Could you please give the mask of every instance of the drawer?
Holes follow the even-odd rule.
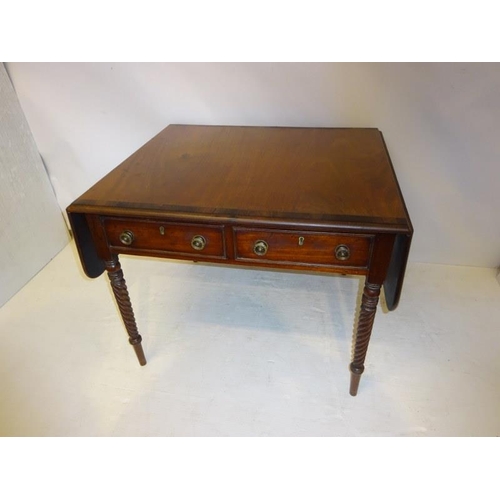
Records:
[[[236,260],[257,262],[292,263],[306,265],[359,267],[363,268],[368,266],[371,244],[373,237],[366,235],[357,235],[338,233],[328,233],[304,231],[272,230],[256,230],[244,228],[234,228],[235,254]]]
[[[157,221],[146,221],[130,219],[106,218],[103,222],[109,245],[121,249],[156,251],[160,253],[176,253],[180,255],[203,255],[209,257],[225,258],[225,252],[223,226],[165,222]]]

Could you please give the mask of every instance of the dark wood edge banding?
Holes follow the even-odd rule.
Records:
[[[74,203],[67,208],[68,212],[79,212],[113,217],[138,218],[154,221],[159,219],[164,221],[200,223],[217,225],[234,224],[249,226],[296,228],[323,229],[330,231],[338,230],[348,232],[367,232],[365,231],[396,233],[408,233],[409,229],[405,219],[394,219],[390,220],[347,216],[340,218],[330,218],[326,216],[318,218],[304,218],[299,213],[295,219],[291,213],[289,218],[282,215],[274,217],[266,216],[232,216],[225,213],[214,213],[212,209],[209,213],[199,213],[189,212],[190,207],[186,207],[184,211],[172,211],[169,206],[164,209],[154,209],[114,207],[94,205],[79,201]]]

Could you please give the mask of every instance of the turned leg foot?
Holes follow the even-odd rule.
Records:
[[[361,376],[364,370],[364,363],[370,338],[380,293],[381,285],[373,284],[366,282],[364,287],[357,329],[354,341],[354,351],[353,360],[350,366],[351,375],[350,388],[350,394],[356,397],[360,381]]]
[[[140,364],[142,367],[147,363],[142,346],[142,338],[138,332],[136,323],[131,303],[123,273],[117,257],[115,260],[106,262],[106,268],[113,292],[124,323],[129,337],[129,342],[133,347]]]

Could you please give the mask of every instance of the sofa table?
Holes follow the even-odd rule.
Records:
[[[68,215],[83,268],[87,276],[95,279],[106,270],[132,346],[142,366],[146,361],[118,255],[129,254],[237,265],[359,275],[366,276],[354,340],[350,394],[357,395],[382,284],[388,309],[395,309],[399,301],[413,229],[381,132],[374,128],[301,128],[170,125],[113,170],[67,208]]]

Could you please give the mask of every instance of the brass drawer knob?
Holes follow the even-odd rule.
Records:
[[[121,243],[125,245],[131,245],[134,240],[134,236],[133,232],[129,230],[126,230],[121,233],[119,238]]]
[[[268,244],[266,241],[262,240],[257,240],[254,245],[254,253],[260,256],[262,256],[266,254],[268,250]]]
[[[206,240],[203,236],[199,235],[195,235],[192,239],[191,242],[191,246],[196,250],[200,251],[204,249],[206,245]]]
[[[349,259],[350,257],[350,250],[348,246],[343,244],[339,245],[335,248],[335,255],[338,260],[344,261]]]

